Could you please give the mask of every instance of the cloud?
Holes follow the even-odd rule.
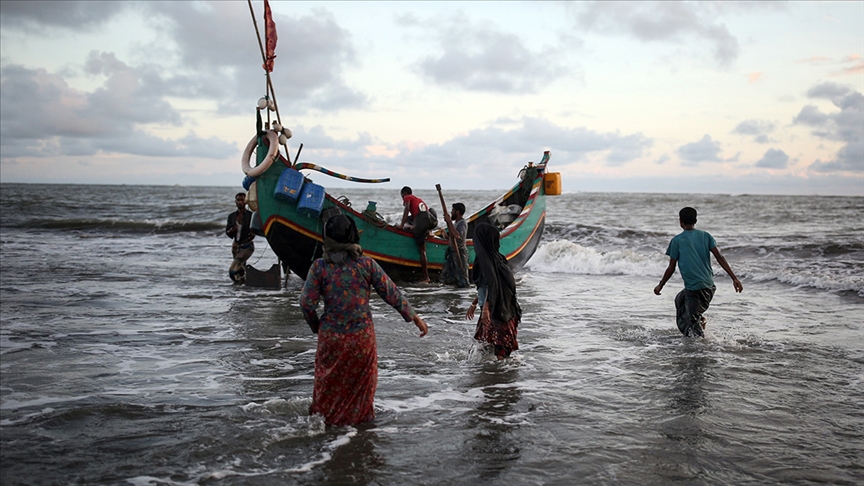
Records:
[[[718,162],[723,160],[719,155],[721,151],[720,143],[714,140],[706,133],[701,140],[680,146],[676,151],[683,162],[687,165],[697,165],[702,162]]]
[[[859,54],[853,54],[839,60],[823,56],[815,56],[810,58],[794,61],[798,63],[807,63],[815,66],[838,65],[849,65],[831,73],[830,76],[835,77],[854,75],[859,75],[864,73],[864,60]]]
[[[789,159],[789,157],[783,150],[773,149],[768,149],[761,159],[754,164],[755,167],[775,169],[782,169],[787,167]]]
[[[294,140],[316,150],[335,150],[347,152],[361,152],[368,146],[378,142],[365,132],[359,134],[355,140],[337,139],[327,134],[321,125],[317,125],[307,129],[301,125],[292,130],[294,134]]]
[[[643,156],[653,144],[652,140],[639,133],[598,132],[582,127],[564,127],[541,118],[524,117],[520,119],[498,120],[489,126],[472,130],[437,144],[421,144],[405,141],[384,147],[385,152],[393,155],[380,155],[369,146],[383,144],[362,132],[356,139],[337,139],[327,135],[323,127],[316,126],[307,130],[300,126],[295,130],[294,143],[304,143],[301,160],[316,163],[324,163],[328,169],[362,177],[376,177],[387,173],[394,181],[401,180],[415,184],[421,180],[461,180],[467,178],[480,181],[489,189],[509,186],[518,171],[527,161],[538,161],[546,149],[552,152],[553,164],[560,166],[600,160],[608,166],[620,166]]]
[[[853,65],[842,69],[831,74],[831,76],[840,77],[838,76],[859,75],[864,74],[864,60],[859,60]]]
[[[775,123],[770,121],[764,120],[750,119],[741,122],[733,129],[731,133],[743,135],[753,136],[755,142],[765,144],[763,143],[768,143],[772,140],[767,135],[775,130]]]
[[[179,126],[182,118],[179,112],[163,99],[150,93],[141,73],[120,62],[110,53],[92,53],[87,64],[89,72],[106,75],[105,83],[91,92],[80,91],[70,87],[63,78],[41,69],[33,70],[17,65],[4,65],[0,79],[0,142],[4,161],[11,158],[40,156],[51,157],[67,155],[87,156],[99,153],[129,154],[151,156],[191,156],[221,158],[238,153],[237,145],[214,138],[202,139],[192,132],[178,140],[165,139],[147,133],[143,127],[148,125]]]
[[[577,11],[577,23],[580,29],[613,34],[622,34],[632,36],[644,42],[664,42],[685,45],[691,44],[693,39],[706,41],[713,46],[713,57],[719,66],[728,67],[737,59],[740,49],[737,39],[731,35],[725,25],[716,21],[716,12],[710,9],[704,9],[698,4],[678,2],[643,3],[639,2],[593,2]]]
[[[248,113],[259,97],[266,93],[260,52],[248,8],[244,2],[4,2],[2,6],[3,29],[33,31],[50,36],[52,27],[60,26],[79,31],[94,30],[126,9],[140,9],[144,25],[161,34],[158,43],[138,47],[148,57],[145,63],[133,67],[149,80],[142,89],[151,89],[154,96],[168,96],[214,101],[222,114]],[[274,15],[279,35],[275,70],[271,75],[278,100],[291,100],[292,113],[302,114],[315,109],[327,111],[361,108],[369,103],[367,95],[349,87],[345,80],[345,70],[358,64],[349,32],[340,26],[330,12],[317,8],[311,15],[301,16]],[[100,69],[87,65],[86,72],[96,74]],[[256,13],[260,24],[262,13],[260,7]]]
[[[843,171],[860,172],[864,171],[864,95],[847,86],[826,82],[814,86],[807,91],[807,97],[813,99],[828,99],[840,112],[824,113],[815,105],[805,105],[794,119],[793,123],[811,127],[813,135],[829,140],[844,142],[844,146],[839,149],[834,160],[825,161],[817,160],[809,167],[816,172],[828,172]]]
[[[31,32],[39,32],[47,28],[59,27],[77,31],[89,31],[101,25],[132,5],[126,2],[95,2],[65,0],[61,1],[15,1],[3,0],[0,4],[0,24],[5,29],[19,29]]]
[[[154,23],[155,27],[165,32],[177,46],[177,65],[184,73],[167,80],[166,87],[176,94],[217,100],[222,111],[233,113],[246,112],[265,91],[260,52],[246,3],[237,2],[151,2],[148,6],[160,20]],[[358,64],[349,32],[337,24],[333,14],[324,9],[315,9],[310,16],[290,16],[273,13],[279,37],[276,49],[275,69],[271,75],[276,91],[276,100],[291,100],[291,111],[299,114],[315,108],[328,111],[361,108],[369,102],[366,95],[347,86],[345,80],[345,70]],[[256,13],[260,20],[262,13],[260,9]]]
[[[574,74],[560,63],[560,59],[563,54],[558,48],[549,48],[539,51],[529,49],[518,35],[499,31],[487,25],[472,25],[464,14],[459,14],[447,20],[422,22],[412,16],[399,16],[395,21],[405,27],[419,27],[430,32],[441,49],[438,53],[425,57],[418,61],[416,68],[422,76],[434,83],[446,86],[454,86],[465,90],[504,93],[536,93],[544,85],[555,79]]]

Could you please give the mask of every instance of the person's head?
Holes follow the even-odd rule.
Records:
[[[682,225],[695,225],[697,221],[697,212],[695,208],[689,207],[685,207],[679,211],[679,220]]]
[[[456,203],[452,204],[452,216],[450,217],[457,218],[457,213],[460,218],[465,215],[466,210],[466,206],[462,203]]]
[[[240,192],[235,195],[235,205],[236,203],[238,209],[245,209],[246,203],[246,195],[244,192]]]
[[[475,227],[474,232],[473,239],[475,247],[475,252],[479,245],[486,253],[498,252],[500,247],[500,233],[496,227],[488,223],[480,223]]]
[[[408,186],[404,186],[401,190],[400,194],[403,199],[406,195],[411,195],[412,193],[412,189]]]
[[[338,243],[347,244],[354,244],[359,243],[360,239],[359,233],[352,218],[342,214],[338,214],[328,219],[324,227],[324,237],[329,238]]]

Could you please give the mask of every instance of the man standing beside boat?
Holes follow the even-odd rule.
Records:
[[[465,205],[460,202],[452,204],[451,218],[455,232],[453,236],[455,240],[455,244],[458,249],[458,254],[452,246],[448,246],[445,252],[445,260],[441,275],[441,283],[448,285],[454,285],[459,288],[463,288],[468,287],[468,271],[469,267],[468,252],[466,244],[468,227],[467,221],[463,217],[466,211]],[[444,231],[446,236],[450,237],[448,229]]]
[[[425,244],[429,231],[438,226],[437,215],[432,208],[429,208],[423,200],[418,197],[413,195],[412,189],[408,186],[404,186],[401,190],[404,208],[403,215],[400,225],[400,229],[412,229],[414,240],[418,247],[420,258],[422,273],[422,282],[429,282],[430,280],[428,273],[428,264]]]
[[[252,217],[251,211],[246,211],[246,194],[242,192],[236,194],[235,201],[237,207],[237,211],[229,214],[225,231],[227,236],[233,238],[232,249],[233,261],[229,269],[229,276],[233,282],[240,284],[245,283],[245,271],[246,261],[250,258],[254,251],[254,245],[253,240],[255,236],[250,229]]]

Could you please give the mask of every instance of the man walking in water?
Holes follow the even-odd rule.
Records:
[[[732,270],[725,258],[721,254],[713,237],[707,232],[695,229],[697,218],[697,211],[689,206],[679,211],[679,224],[684,231],[674,237],[670,242],[666,252],[671,260],[660,282],[654,289],[655,295],[660,295],[665,284],[673,274],[677,265],[680,271],[685,287],[675,298],[677,326],[684,336],[703,336],[705,320],[702,314],[707,310],[716,290],[713,279],[713,271],[711,267],[710,254],[714,255],[717,261],[732,279],[735,291],[739,293],[743,291],[743,286]]]
[[[246,211],[246,196],[244,192],[236,193],[235,200],[237,211],[229,214],[226,226],[226,235],[234,239],[232,246],[233,261],[229,269],[229,276],[234,283],[241,284],[245,282],[245,267],[246,261],[250,258],[254,251],[254,245],[253,240],[255,236],[251,231],[250,227],[252,216],[251,211]]]

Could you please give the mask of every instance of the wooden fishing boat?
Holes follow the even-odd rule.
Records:
[[[420,253],[410,232],[386,223],[373,209],[356,210],[347,199],[333,196],[303,176],[301,187],[287,189],[279,184],[286,170],[291,174],[300,170],[321,168],[312,164],[291,164],[281,153],[269,167],[256,177],[254,190],[249,199],[260,217],[260,229],[278,258],[294,273],[304,279],[314,259],[322,255],[324,221],[339,212],[353,218],[361,235],[361,244],[365,254],[375,259],[392,279],[402,281],[420,280],[421,275]],[[520,182],[476,212],[467,216],[469,262],[473,262],[474,253],[472,237],[474,227],[481,222],[492,223],[501,229],[501,252],[515,271],[523,267],[537,249],[544,230],[546,211],[547,184],[553,188],[553,194],[560,193],[560,176],[556,173],[546,174],[550,154],[547,150],[538,164],[524,167]],[[439,277],[444,263],[444,254],[450,242],[434,231],[426,240],[428,271],[433,282]],[[321,202],[311,210],[304,203],[304,186],[320,193]],[[297,201],[273,196],[280,191],[298,193]],[[268,147],[263,142],[258,149],[259,153],[267,152]],[[290,180],[297,180],[299,176],[295,175]]]
[[[370,207],[358,212],[347,199],[331,197],[324,187],[314,183],[301,174],[300,170],[316,170],[329,175],[359,182],[385,182],[390,179],[377,180],[361,179],[337,174],[311,163],[297,163],[302,143],[292,164],[287,142],[293,134],[282,125],[270,74],[273,69],[277,36],[268,2],[264,0],[265,36],[263,43],[250,0],[249,5],[258,40],[267,81],[265,96],[258,101],[256,134],[246,147],[241,163],[245,175],[244,185],[249,191],[247,201],[251,209],[257,213],[253,223],[253,231],[264,236],[284,266],[304,280],[313,261],[323,254],[323,226],[328,218],[340,213],[352,218],[361,234],[361,244],[365,254],[375,259],[392,279],[403,281],[419,280],[422,273],[419,250],[411,233],[389,224]],[[520,269],[536,251],[544,230],[546,210],[546,196],[560,194],[560,174],[546,172],[550,155],[547,150],[540,163],[526,165],[517,184],[478,211],[467,216],[469,262],[473,262],[474,254],[472,237],[475,226],[483,222],[495,224],[501,230],[500,249],[514,270]],[[429,278],[437,280],[443,267],[449,240],[434,232],[425,240]],[[285,157],[279,150],[280,145],[285,147]],[[276,120],[270,120],[271,112],[275,112]],[[266,113],[266,123],[262,116],[262,112]],[[253,153],[256,163],[252,165]]]

